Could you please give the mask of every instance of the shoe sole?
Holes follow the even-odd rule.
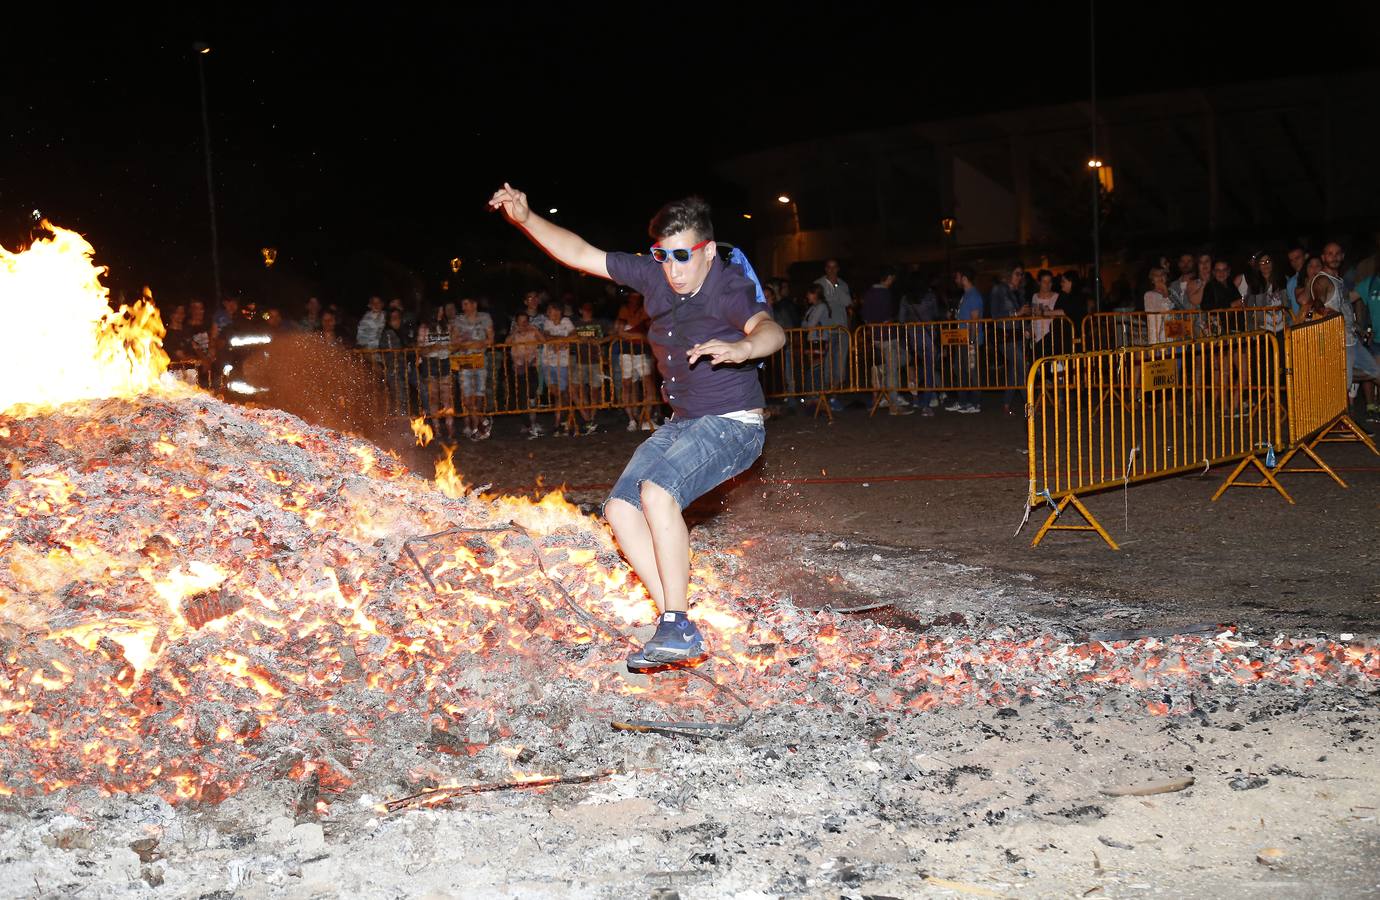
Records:
[[[686,668],[695,666],[709,658],[709,654],[705,652],[695,656],[689,656],[674,660],[664,661],[644,661],[636,663],[630,659],[626,661],[628,669],[632,671],[641,671],[653,669]]]

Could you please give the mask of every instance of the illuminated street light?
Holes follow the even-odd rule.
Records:
[[[749,213],[745,213],[741,216],[746,220],[751,220],[753,216]]]
[[[946,217],[941,220],[941,228],[945,236],[948,236],[952,234],[956,225],[956,220],[951,217]]]
[[[450,268],[453,273],[459,273],[463,264],[462,258],[457,257],[450,259]]]
[[[558,213],[558,209],[554,207],[553,207],[548,210],[549,214],[554,215]]]
[[[1098,158],[1089,159],[1087,164],[1089,168],[1102,168],[1104,164],[1102,160]]]
[[[792,202],[790,196],[783,194],[778,196],[777,201],[783,204],[788,204]]]
[[[195,42],[193,45],[193,51],[206,56],[211,50],[208,44],[201,42]]]
[[[265,267],[270,269],[276,262],[278,252],[276,248],[270,247],[262,247],[261,252]]]

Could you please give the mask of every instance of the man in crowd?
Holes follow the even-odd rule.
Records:
[[[1380,382],[1380,364],[1362,343],[1356,331],[1356,316],[1352,298],[1347,294],[1341,274],[1341,268],[1346,256],[1338,242],[1330,242],[1324,246],[1321,255],[1322,268],[1308,287],[1313,298],[1343,317],[1344,323],[1348,376],[1351,392],[1360,381],[1373,385]]]
[[[379,347],[380,335],[385,325],[384,303],[380,296],[371,296],[368,301],[367,310],[358,323],[356,334],[356,345],[363,349],[375,349]]]
[[[583,432],[589,435],[597,431],[597,405],[601,405],[603,384],[604,352],[611,327],[605,320],[596,316],[593,302],[587,300],[580,303],[577,316],[574,321],[575,335],[581,340],[573,348],[576,358],[571,362],[570,375],[572,401],[580,417],[584,419]]]
[[[584,272],[611,279],[644,294],[651,321],[648,335],[675,417],[640,445],[609,495],[604,511],[623,552],[661,612],[655,635],[627,658],[629,667],[638,669],[685,663],[705,657],[703,638],[688,617],[690,535],[681,511],[700,496],[749,467],[760,454],[765,434],[763,419],[764,398],[754,361],[771,355],[784,346],[784,334],[757,300],[755,287],[741,268],[719,260],[709,206],[698,197],[669,203],[660,209],[648,227],[654,242],[649,256],[605,252],[532,212],[524,194],[506,185],[489,202],[556,260]]]
[[[899,349],[900,327],[896,324],[898,316],[897,302],[892,291],[896,278],[895,269],[884,267],[877,282],[864,293],[861,302],[861,317],[864,325],[875,326],[863,332],[871,339],[872,345],[868,368],[880,367],[889,415],[909,415],[914,412],[901,397],[899,390]]]
[[[976,272],[968,266],[960,266],[954,272],[954,283],[962,293],[956,317],[967,329],[967,345],[959,347],[955,367],[959,381],[970,389],[957,392],[953,401],[944,407],[946,411],[967,414],[975,414],[981,411],[977,392],[970,388],[977,383],[979,357],[986,338],[976,320],[983,316],[984,298],[975,285]]]
[[[1008,385],[1003,404],[1004,412],[1008,415],[1013,415],[1016,408],[1022,405],[1023,388],[1027,371],[1025,349],[1025,324],[1021,322],[998,322],[996,326]],[[990,299],[991,317],[995,319],[1009,319],[1028,316],[1031,310],[1026,297],[1026,274],[1022,263],[1017,262],[1007,271],[1005,279],[994,285]]]
[[[824,309],[818,326],[835,326],[843,330],[829,332],[827,338],[827,349],[825,363],[825,383],[828,389],[837,390],[843,387],[848,375],[849,333],[849,314],[853,300],[849,284],[839,277],[839,263],[837,259],[830,259],[825,262],[824,273],[815,283],[821,288]],[[831,397],[829,402],[836,412],[843,410],[843,404],[835,397]]]

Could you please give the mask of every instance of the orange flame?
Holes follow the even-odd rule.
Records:
[[[39,239],[23,252],[11,252],[0,246],[0,303],[10,317],[21,316],[22,322],[0,331],[0,410],[19,416],[36,413],[45,407],[75,400],[134,396],[157,388],[169,362],[161,344],[165,332],[156,307],[144,299],[113,312],[109,306],[109,290],[98,281],[107,270],[93,264],[94,249],[81,235],[43,222],[52,237]]]

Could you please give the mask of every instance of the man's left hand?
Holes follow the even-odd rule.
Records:
[[[702,357],[709,357],[712,364],[729,363],[741,363],[747,361],[750,357],[751,348],[748,341],[727,342],[715,339],[698,344],[687,351],[688,361],[692,365]]]

